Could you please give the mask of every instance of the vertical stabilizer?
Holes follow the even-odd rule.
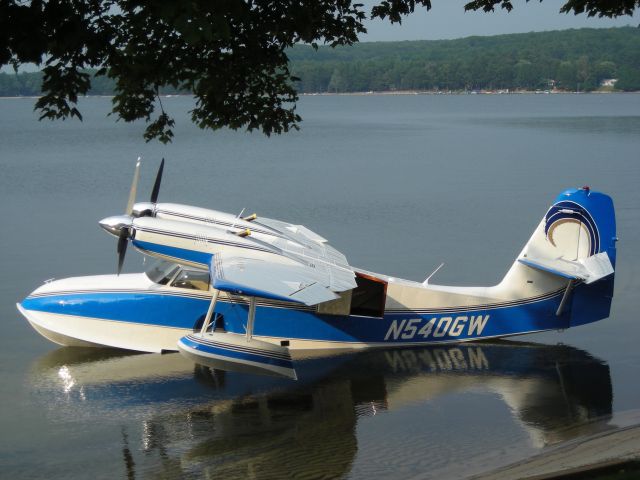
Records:
[[[608,195],[584,188],[563,191],[551,206],[505,277],[499,285],[500,289],[514,296],[529,296],[548,293],[565,288],[567,294],[557,314],[570,315],[568,326],[575,326],[608,317],[612,298],[617,241],[613,201]]]

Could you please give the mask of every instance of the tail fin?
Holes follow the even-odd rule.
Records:
[[[549,209],[500,285],[506,291],[533,294],[542,294],[565,288],[566,295],[558,309],[557,316],[570,312],[569,326],[574,326],[606,318],[609,314],[613,290],[614,271],[616,258],[616,231],[613,201],[608,195],[584,188],[563,191]]]

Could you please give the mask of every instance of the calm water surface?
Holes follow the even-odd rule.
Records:
[[[0,250],[4,279],[0,284],[1,339],[0,360],[0,477],[5,478],[362,478],[460,478],[523,459],[559,443],[640,421],[639,295],[640,291],[640,95],[607,95],[304,97],[298,107],[305,120],[300,132],[268,139],[258,134],[228,132],[204,133],[188,123],[189,98],[170,98],[164,103],[177,118],[176,141],[168,146],[142,143],[143,125],[118,123],[106,117],[110,99],[83,100],[84,122],[38,123],[30,99],[0,99]],[[136,156],[145,157],[138,197],[147,197],[160,157],[168,158],[160,200],[201,205],[232,212],[245,210],[304,224],[331,240],[357,267],[422,281],[441,261],[446,263],[432,283],[493,284],[503,275],[556,195],[564,188],[587,184],[614,196],[619,234],[616,292],[610,319],[570,330],[521,337],[511,341],[432,348],[351,353],[300,361],[297,381],[217,371],[193,365],[178,355],[130,354],[108,350],[59,348],[38,336],[19,315],[14,304],[48,278],[115,272],[115,242],[97,226],[98,219],[123,212]],[[125,269],[140,271],[142,257],[130,251]]]

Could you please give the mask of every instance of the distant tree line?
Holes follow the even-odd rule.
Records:
[[[408,90],[445,90],[548,89],[552,86],[569,91],[589,91],[599,88],[603,79],[618,79],[615,89],[626,91],[640,90],[640,28],[624,27],[607,29],[586,29],[466,38],[454,40],[438,41],[375,42],[331,49],[323,47],[316,52],[309,46],[297,46],[289,51],[292,73],[300,79],[296,86],[301,93],[325,92],[354,92]]]
[[[10,73],[0,73],[0,97],[27,96],[37,96],[41,95],[41,91],[43,76],[42,72],[23,72],[18,74]],[[101,95],[110,96],[114,94],[115,88],[115,81],[105,76],[93,76],[91,88],[89,92],[90,95]],[[173,94],[182,93],[179,89],[168,87],[161,91],[165,94]],[[89,73],[95,74],[95,70],[88,70]]]
[[[301,93],[333,93],[404,90],[447,91],[516,89],[531,90],[557,88],[570,91],[590,91],[598,89],[604,79],[618,79],[614,89],[625,91],[640,91],[640,28],[625,27],[606,29],[586,29],[479,37],[438,41],[373,42],[335,48],[321,47],[315,51],[311,46],[299,45],[287,51],[293,74],[297,77],[296,88]],[[37,96],[41,93],[42,73],[0,74],[0,96]],[[113,95],[114,81],[105,76],[93,77],[90,95]],[[180,93],[180,89],[166,88],[160,93],[169,94]]]

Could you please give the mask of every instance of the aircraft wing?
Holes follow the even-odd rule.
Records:
[[[519,262],[530,267],[545,271],[565,278],[582,280],[587,284],[594,282],[613,273],[614,269],[606,252],[604,252],[576,261],[566,260],[561,258],[555,259],[540,259],[527,257],[518,259]]]
[[[339,252],[327,244],[320,244],[313,247],[302,247],[289,244],[286,240],[278,239],[272,244],[276,247],[280,249],[283,255],[302,264],[311,266],[316,273],[322,275],[330,288],[334,291],[338,292],[350,289],[356,288],[355,275],[353,269],[347,262],[346,258]]]
[[[292,239],[300,242],[306,244],[310,242],[319,243],[327,243],[326,239],[307,228],[301,225],[297,225],[273,219],[262,217],[252,223],[264,225],[285,235]]]
[[[328,287],[335,292],[356,288],[355,275],[352,268],[343,254],[327,243],[327,240],[301,225],[296,225],[276,220],[261,217],[253,223],[265,225],[283,234],[284,238],[276,238],[266,242],[271,246],[277,248],[280,254],[302,264],[312,267],[317,273],[321,274]]]
[[[213,256],[210,266],[211,284],[213,288],[230,293],[301,303],[309,306],[340,298],[330,288],[321,272],[317,272],[314,268],[301,264],[287,264],[271,262],[265,260],[235,256],[228,256],[221,253]]]

